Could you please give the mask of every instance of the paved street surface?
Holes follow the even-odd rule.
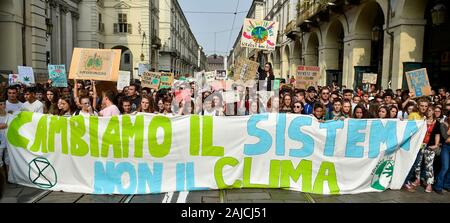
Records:
[[[450,203],[450,192],[446,192],[442,195],[435,193],[425,193],[423,188],[418,188],[417,192],[395,191],[390,190],[380,193],[368,193],[352,195],[318,195],[278,189],[245,189],[225,190],[203,191],[166,193],[147,195],[97,195],[83,194],[48,191],[12,184],[8,184],[3,198],[0,203]]]

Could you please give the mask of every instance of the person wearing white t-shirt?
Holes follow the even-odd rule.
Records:
[[[9,158],[7,150],[6,136],[5,135],[9,116],[8,115],[5,110],[6,106],[6,104],[5,100],[0,98],[0,174],[4,176],[6,176],[8,171],[9,163]]]
[[[36,89],[33,87],[29,87],[31,88],[26,88],[25,92],[25,98],[27,98],[27,100],[23,105],[22,111],[28,111],[38,113],[43,113],[44,111],[44,107],[43,103],[36,99]]]
[[[13,115],[16,115],[22,110],[23,104],[22,102],[18,101],[18,90],[16,87],[12,86],[10,86],[9,88],[8,86],[7,95],[8,99],[6,102],[6,112]]]

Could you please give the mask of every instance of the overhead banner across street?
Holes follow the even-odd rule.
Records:
[[[171,117],[139,114],[134,116],[117,116],[108,118],[76,116],[68,118],[27,112],[23,112],[9,121],[6,137],[11,158],[10,181],[23,185],[58,191],[99,194],[139,194],[231,188],[281,188],[319,194],[349,194],[380,191],[387,189],[400,189],[415,159],[425,135],[426,126],[424,121],[405,121],[383,119],[333,121],[322,123],[310,116],[287,114],[264,114],[237,117],[189,116]]]

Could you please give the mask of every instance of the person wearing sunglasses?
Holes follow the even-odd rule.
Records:
[[[303,103],[298,101],[299,102],[295,102],[292,107],[292,113],[295,114],[302,114],[303,110]]]
[[[90,98],[87,96],[81,96],[80,101],[81,105],[81,109],[74,113],[74,116],[78,115],[89,116],[98,116],[98,113],[93,109],[91,105],[92,105]]]

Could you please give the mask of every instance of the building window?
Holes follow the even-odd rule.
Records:
[[[119,13],[118,16],[118,23],[114,23],[114,33],[127,33],[131,34],[132,32],[132,25],[128,23],[127,22],[127,14],[123,13]]]
[[[99,18],[98,28],[99,32],[103,33],[105,30],[104,24],[102,20],[102,14],[98,14]]]
[[[104,49],[105,48],[104,43],[99,43],[99,49]]]
[[[126,64],[130,64],[131,63],[130,54],[126,53],[125,55],[124,53],[124,63]]]

